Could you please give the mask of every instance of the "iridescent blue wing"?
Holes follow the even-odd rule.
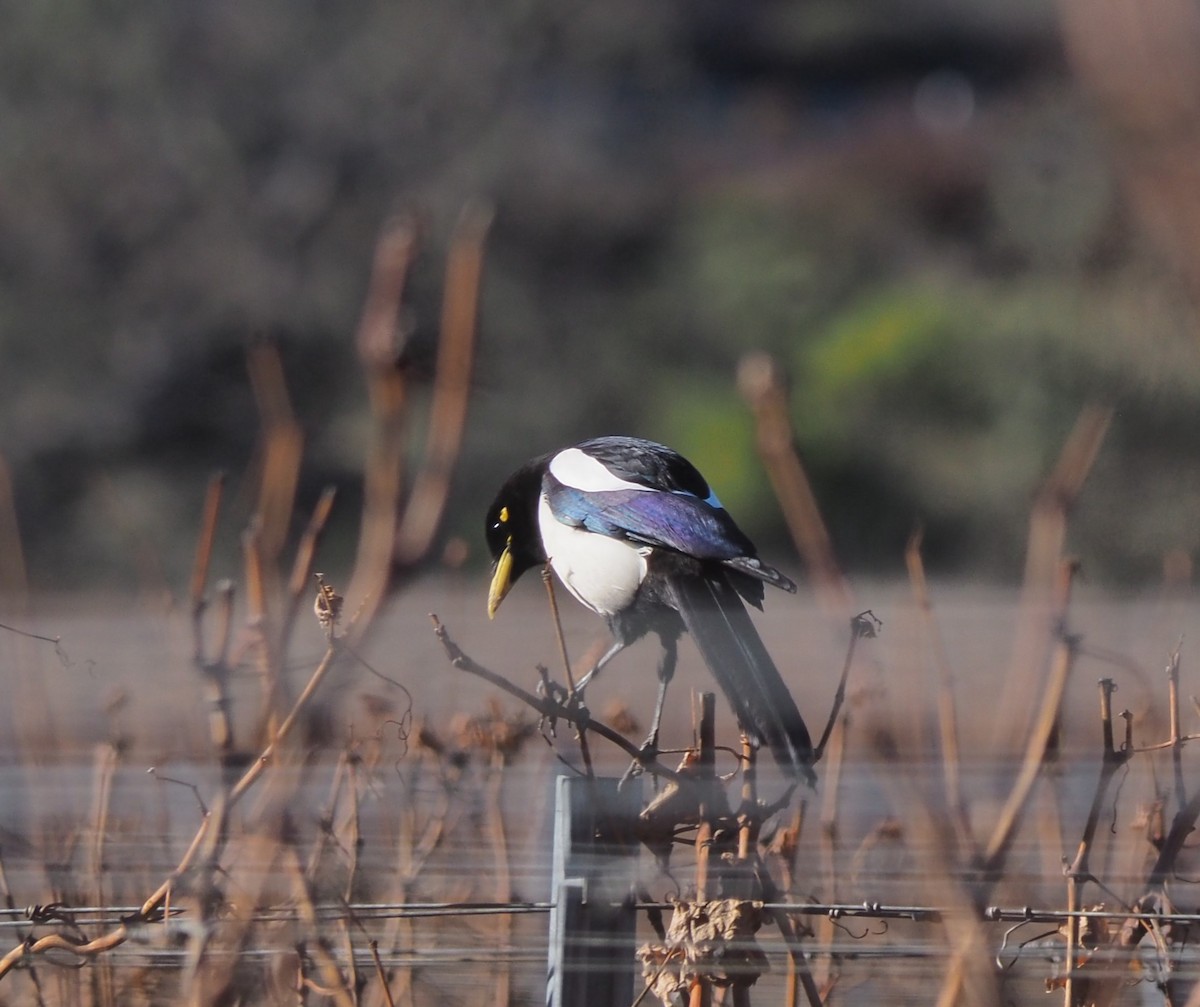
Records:
[[[667,548],[702,559],[727,560],[754,553],[753,546],[724,510],[719,510],[688,494],[645,490],[583,491],[561,484],[551,476],[543,487],[552,513],[562,523],[636,544]]]

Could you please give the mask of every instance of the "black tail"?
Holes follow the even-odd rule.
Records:
[[[705,577],[683,576],[670,578],[670,586],[678,611],[710,669],[732,707],[742,728],[756,744],[768,746],[779,765],[789,775],[815,781],[811,766],[814,754],[808,729],[794,701],[759,636],[739,596],[723,575]]]

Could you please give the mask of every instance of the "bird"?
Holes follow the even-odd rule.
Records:
[[[494,563],[487,604],[490,619],[523,571],[549,564],[560,581],[582,605],[605,618],[614,641],[575,687],[578,695],[619,652],[651,632],[661,639],[656,707],[644,751],[655,754],[666,692],[677,665],[677,642],[684,631],[690,634],[748,738],[757,747],[766,746],[788,777],[813,782],[814,749],[803,717],[753,624],[744,602],[761,610],[766,584],[794,594],[797,585],[780,571],[760,560],[750,539],[741,531],[696,467],[675,450],[654,441],[628,436],[601,436],[532,459],[516,470],[501,486],[485,517],[485,537]]]

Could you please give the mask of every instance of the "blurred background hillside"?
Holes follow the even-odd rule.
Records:
[[[327,482],[341,494],[325,569],[351,561],[369,413],[353,342],[380,228],[398,210],[424,221],[423,251],[406,298],[404,352],[416,376],[432,371],[446,242],[462,206],[477,197],[494,209],[484,272],[478,359],[466,444],[442,538],[462,537],[482,563],[479,521],[497,483],[524,458],[586,435],[621,431],[666,440],[695,459],[763,551],[785,560],[786,536],[754,449],[751,419],[734,383],[738,359],[753,349],[774,353],[790,374],[797,436],[840,556],[851,570],[900,574],[904,541],[921,524],[931,571],[998,580],[1020,575],[1030,501],[1084,404],[1112,404],[1116,416],[1073,523],[1071,547],[1094,578],[1118,584],[1157,582],[1167,555],[1186,561],[1200,548],[1200,358],[1192,297],[1199,272],[1200,40],[1192,7],[1176,0],[988,0],[610,1],[239,2],[98,4],[66,3],[5,3],[0,55],[0,450],[11,476],[29,580],[41,589],[184,581],[209,473],[229,469],[247,515],[259,424],[245,361],[252,340],[276,342],[307,440],[299,500],[302,514]]]

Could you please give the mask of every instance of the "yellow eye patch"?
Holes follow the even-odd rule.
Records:
[[[499,515],[499,519],[500,523],[507,523],[509,519],[509,512],[507,506],[501,508]]]

